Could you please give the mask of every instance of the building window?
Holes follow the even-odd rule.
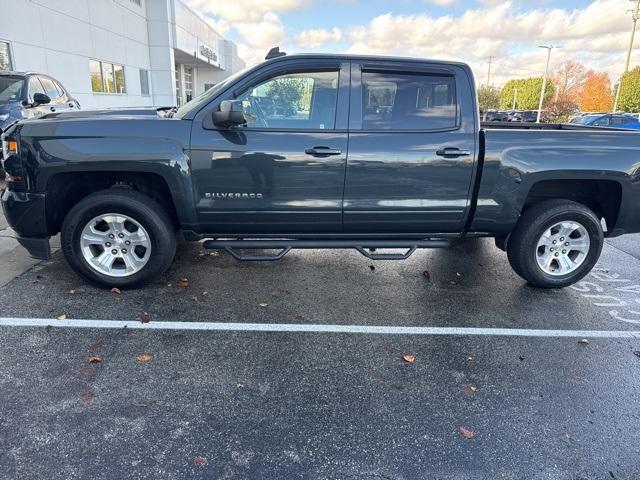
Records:
[[[182,99],[181,92],[181,88],[182,88],[180,65],[176,64],[175,65],[175,74],[176,96],[176,100],[177,106],[181,106],[183,104]]]
[[[126,89],[123,65],[109,63],[96,60],[89,60],[92,91],[96,93],[126,94]]]
[[[13,70],[10,46],[9,42],[0,41],[0,71],[5,70]]]
[[[140,77],[141,95],[145,96],[149,96],[150,94],[149,83],[149,74],[148,70],[140,69],[139,71]]]
[[[185,101],[188,102],[193,99],[193,67],[188,66],[184,66],[184,89]]]

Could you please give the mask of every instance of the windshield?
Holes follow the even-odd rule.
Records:
[[[229,77],[191,100],[176,110],[174,117],[178,118],[182,118],[192,111],[194,110],[198,110],[205,105],[220,92],[226,88],[227,86],[246,73],[249,69],[244,69]]]
[[[598,119],[602,117],[601,115],[585,115],[572,119],[571,123],[577,124],[581,124],[585,125],[589,124]]]
[[[22,77],[14,76],[0,76],[0,104],[6,104],[19,101],[22,96],[21,94],[24,81]]]

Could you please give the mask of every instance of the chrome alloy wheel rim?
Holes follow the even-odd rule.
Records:
[[[572,221],[562,221],[548,228],[539,239],[535,255],[537,263],[542,271],[553,276],[562,276],[572,273],[582,265],[586,259],[590,249],[590,237],[585,227],[579,223]]]
[[[87,223],[81,233],[80,242],[81,249],[84,259],[91,268],[100,273],[112,277],[126,277],[134,274],[143,269],[149,260],[151,252],[151,245],[150,236],[141,224],[129,216],[115,213],[108,213],[97,216]]]

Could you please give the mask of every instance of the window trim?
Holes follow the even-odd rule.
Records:
[[[350,69],[351,62],[347,60],[323,59],[302,59],[284,65],[275,63],[258,69],[238,83],[231,85],[214,98],[194,116],[201,120],[202,128],[206,130],[225,132],[278,132],[316,134],[321,133],[348,133]],[[226,129],[220,128],[212,124],[209,120],[212,113],[219,108],[220,103],[225,100],[232,100],[247,89],[258,85],[267,79],[292,73],[315,72],[323,71],[338,71],[338,83],[336,105],[336,115],[333,129],[277,128],[246,127]]]
[[[462,130],[462,106],[460,102],[460,74],[453,69],[443,67],[439,65],[430,65],[410,63],[382,62],[378,63],[368,62],[352,64],[351,98],[351,104],[349,122],[349,132],[361,134],[414,134],[454,132]],[[363,82],[362,77],[363,72],[395,73],[405,75],[409,74],[453,77],[456,90],[456,118],[454,126],[450,127],[426,129],[362,129],[363,112],[362,97]]]
[[[90,86],[93,95],[114,95],[118,96],[129,95],[127,87],[126,74],[126,68],[125,64],[122,64],[90,57],[88,60],[90,65],[91,60],[97,62],[100,66],[100,74],[101,84],[103,91],[94,91],[92,84]],[[115,66],[122,67],[123,74],[124,92],[121,93],[117,92],[111,92],[105,91],[105,86],[106,86],[103,67],[103,64],[111,66],[111,70],[113,73],[113,79],[114,91],[116,88],[116,83]],[[90,84],[91,84],[91,79],[92,73],[90,67],[89,72],[89,80]]]

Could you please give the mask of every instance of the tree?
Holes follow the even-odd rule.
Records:
[[[557,102],[577,102],[584,85],[587,70],[582,63],[571,60],[567,60],[554,70],[552,77],[557,89]]]
[[[514,79],[507,82],[502,89],[501,94],[500,105],[501,109],[512,109],[515,100],[515,109],[520,110],[536,110],[538,109],[543,80],[541,76],[521,79]],[[553,81],[547,81],[544,98],[545,102],[549,101],[553,95],[554,89]]]
[[[500,105],[500,91],[497,87],[491,86],[483,85],[478,88],[478,96],[479,106],[482,111],[486,111],[490,109],[498,109]]]
[[[618,110],[626,112],[640,112],[640,65],[622,76],[621,83],[622,81],[618,105]]]
[[[585,112],[602,112],[611,111],[613,104],[613,94],[609,77],[606,72],[596,72],[590,69],[586,74],[584,84],[579,97],[578,102],[581,110]]]
[[[579,107],[577,103],[566,100],[562,100],[559,96],[559,100],[550,102],[546,106],[546,111],[544,115],[544,121],[548,122],[559,123],[567,122],[569,118],[579,111]]]

